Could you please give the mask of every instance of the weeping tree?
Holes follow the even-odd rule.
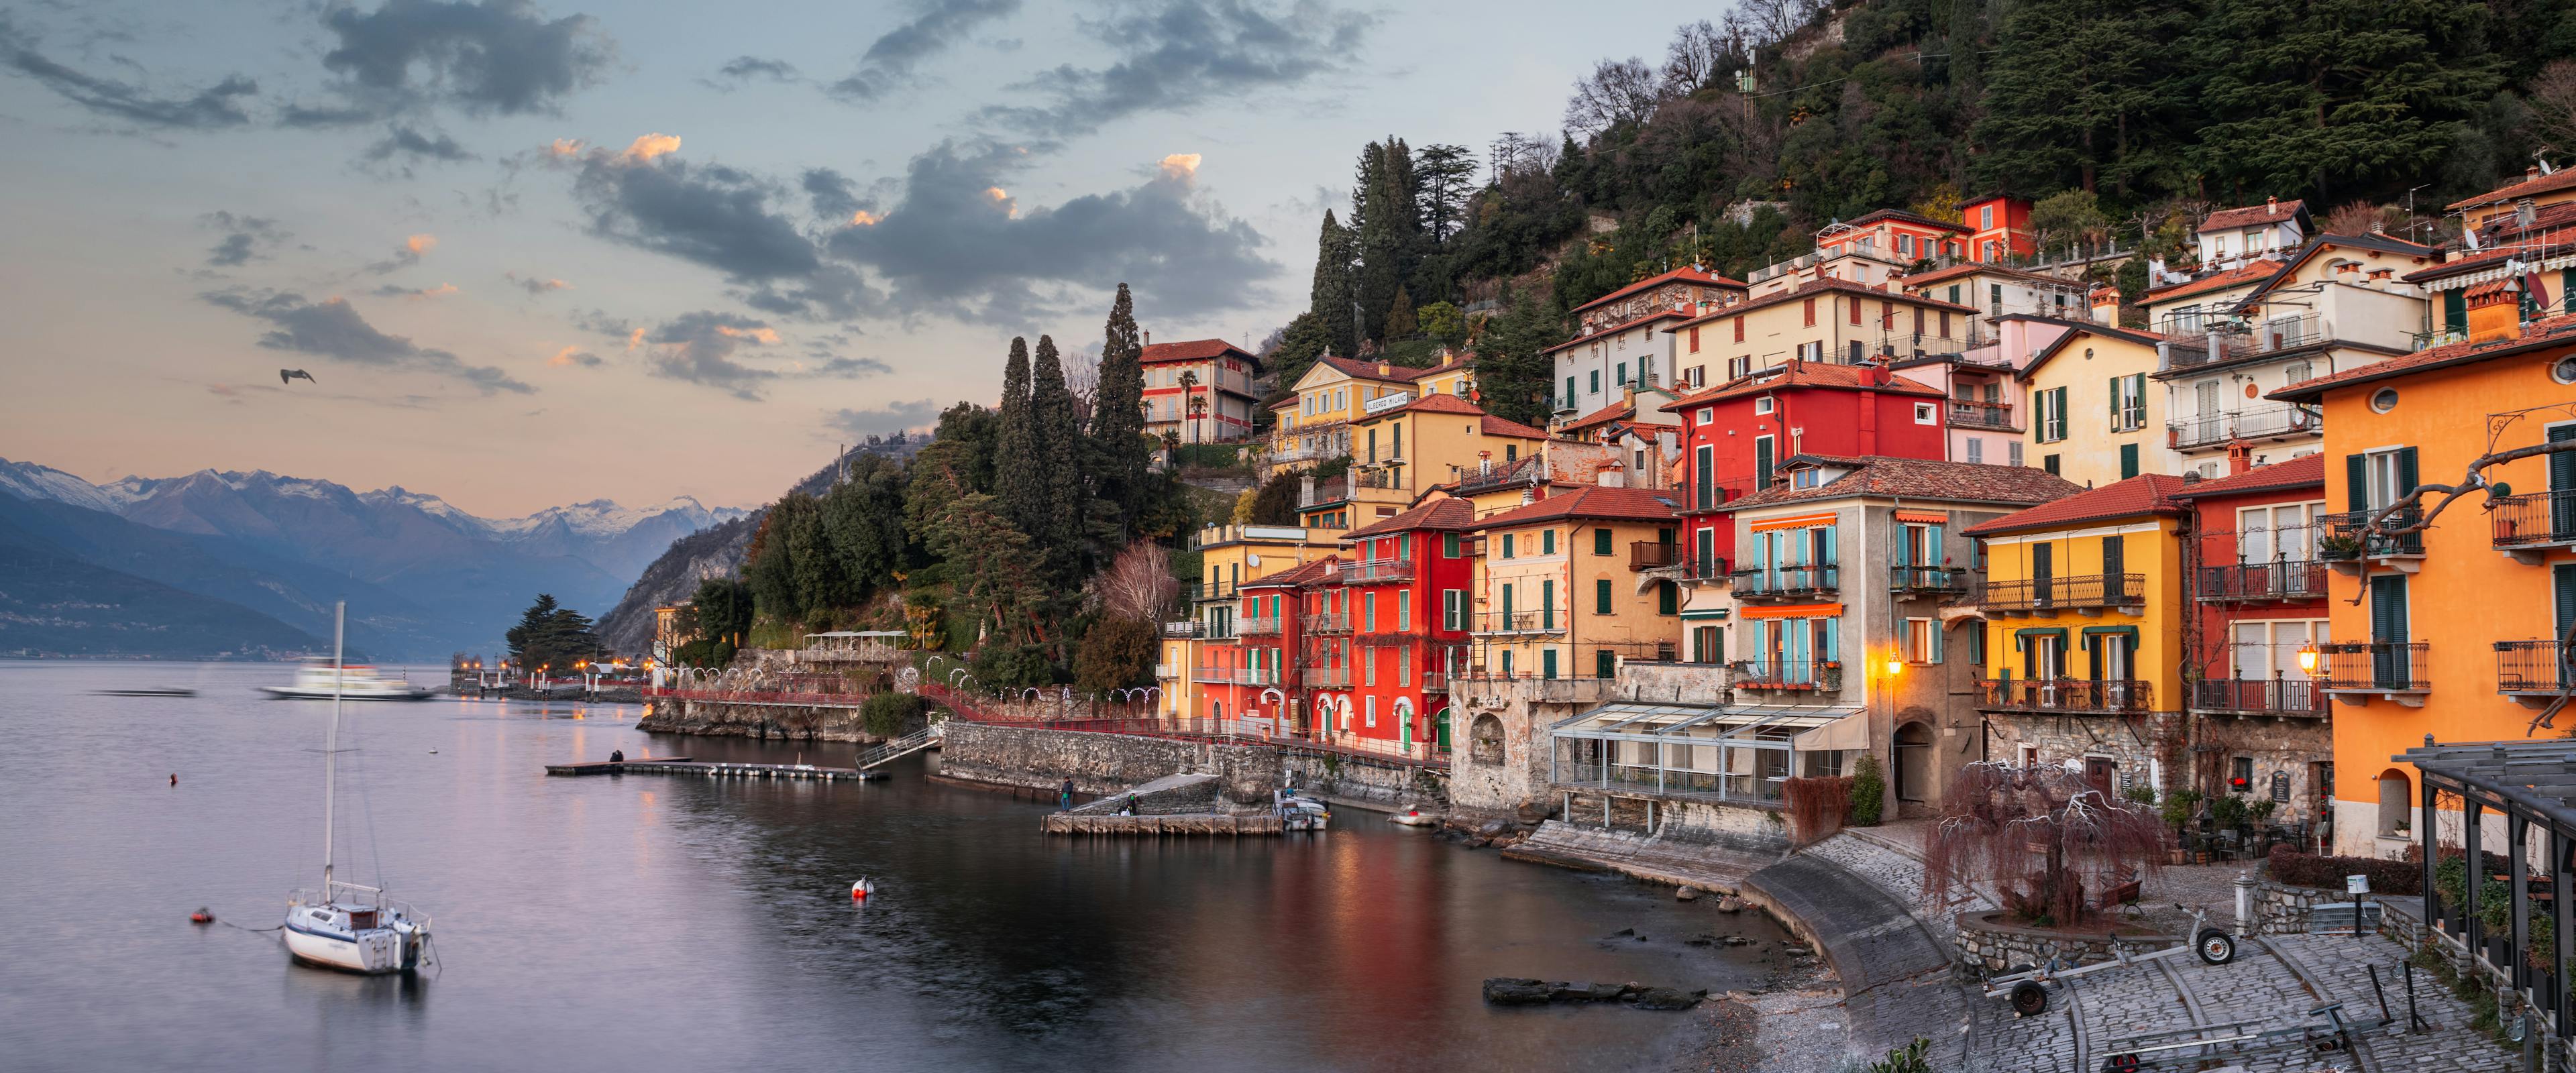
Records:
[[[2103,890],[2159,869],[2169,843],[2166,828],[2153,810],[2108,794],[2064,767],[1979,762],[1965,765],[1944,794],[1943,815],[1925,846],[1925,892],[1937,895],[1974,881],[1993,880],[2008,911],[2023,922],[2070,927],[2084,919],[2086,880]]]

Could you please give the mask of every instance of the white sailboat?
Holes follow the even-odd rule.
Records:
[[[320,890],[299,890],[290,895],[281,934],[294,960],[323,967],[370,974],[413,971],[427,960],[431,921],[405,903],[388,899],[382,889],[338,881],[332,875],[337,743],[342,698],[335,687],[330,724],[326,735],[325,822],[323,881]],[[334,683],[339,682],[345,613],[345,602],[335,609]]]

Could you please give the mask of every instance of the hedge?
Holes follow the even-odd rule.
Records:
[[[2275,844],[2269,852],[2266,868],[2273,879],[2286,885],[2340,889],[2345,886],[2345,877],[2356,874],[2368,876],[2371,893],[2381,895],[2419,895],[2423,893],[2421,863],[2361,857],[2314,855],[2300,852],[2287,844]]]

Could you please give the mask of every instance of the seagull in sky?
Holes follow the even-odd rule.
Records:
[[[294,370],[280,369],[279,373],[282,385],[289,384],[294,379],[300,378],[318,384],[314,377],[307,371],[299,369]]]

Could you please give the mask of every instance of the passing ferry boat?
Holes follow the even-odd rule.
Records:
[[[324,695],[334,698],[325,743],[325,795],[322,886],[319,890],[294,892],[289,899],[281,934],[293,960],[317,966],[367,974],[414,971],[429,960],[430,920],[406,904],[388,899],[381,888],[342,882],[334,877],[333,848],[335,842],[336,762],[342,691],[325,687]],[[335,658],[322,668],[327,681],[345,686],[351,679],[340,674],[341,621],[335,621]],[[344,622],[344,604],[336,617]]]
[[[377,700],[426,700],[434,695],[432,688],[413,684],[402,678],[379,675],[374,668],[362,665],[342,666],[335,660],[310,660],[299,667],[290,685],[259,687],[275,697],[292,699]]]

